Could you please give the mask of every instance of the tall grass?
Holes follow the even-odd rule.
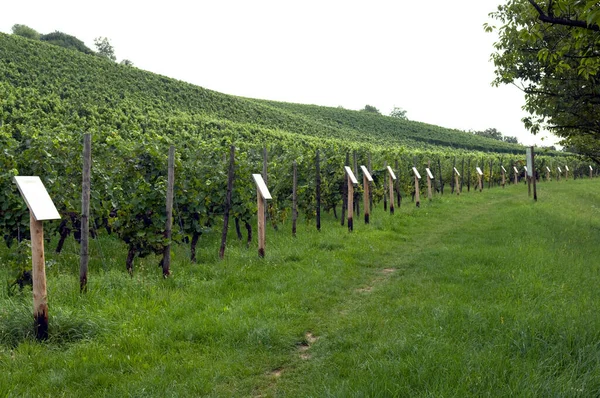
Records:
[[[32,338],[31,289],[9,296],[4,288],[0,292],[0,385],[1,396],[315,396],[550,396],[594,396],[600,394],[600,317],[596,314],[600,303],[600,248],[597,242],[600,225],[600,180],[539,184],[537,204],[531,201],[522,185],[457,196],[438,196],[418,209],[406,200],[393,217],[376,207],[367,226],[357,220],[352,234],[331,218],[324,222],[320,234],[312,224],[300,223],[297,238],[291,238],[291,225],[267,232],[267,252],[265,260],[230,235],[225,261],[218,261],[218,233],[203,236],[197,264],[189,263],[187,247],[176,247],[171,279],[162,280],[157,258],[136,259],[134,278],[129,277],[124,268],[126,249],[106,235],[93,242],[88,294],[78,294],[78,246],[72,240],[60,256],[47,249],[50,316],[50,340],[39,344]],[[0,281],[10,277],[7,267],[0,267]],[[0,261],[9,253],[2,248]]]

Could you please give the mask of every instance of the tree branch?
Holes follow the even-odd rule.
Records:
[[[539,5],[533,0],[528,0],[531,5],[535,8],[539,15],[539,19],[540,21],[552,24],[568,26],[573,27],[578,27],[594,31],[600,31],[600,26],[594,24],[588,25],[586,21],[568,19],[555,17],[552,15],[546,15]]]

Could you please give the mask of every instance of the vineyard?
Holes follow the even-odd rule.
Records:
[[[38,175],[42,177],[62,217],[62,222],[50,225],[48,235],[60,237],[55,250],[59,252],[69,235],[79,239],[81,185],[82,143],[84,133],[92,133],[92,183],[91,216],[92,234],[106,233],[115,235],[128,246],[127,269],[132,270],[134,258],[162,252],[170,242],[164,235],[167,158],[169,145],[176,146],[174,221],[173,241],[189,245],[192,262],[203,234],[220,227],[225,210],[229,149],[235,147],[235,179],[230,212],[240,239],[244,228],[249,245],[252,240],[252,219],[256,212],[256,193],[250,174],[263,171],[273,197],[268,206],[269,223],[276,229],[292,216],[292,163],[297,165],[297,209],[306,222],[313,222],[321,209],[344,221],[344,165],[351,165],[357,173],[359,165],[367,165],[374,178],[371,202],[386,201],[386,167],[391,166],[398,177],[394,189],[399,203],[415,195],[412,166],[422,171],[428,166],[434,174],[434,189],[442,195],[455,192],[454,166],[460,171],[460,186],[469,191],[477,182],[475,167],[483,169],[485,189],[501,183],[501,167],[505,166],[509,183],[514,180],[514,165],[523,177],[524,147],[425,124],[348,110],[247,99],[225,95],[134,68],[23,38],[0,34],[0,229],[8,247],[28,235],[28,212],[10,178],[16,175]],[[537,175],[543,176],[547,167],[570,165],[574,177],[587,175],[587,164],[577,158],[554,152],[538,154]]]

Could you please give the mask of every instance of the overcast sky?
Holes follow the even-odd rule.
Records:
[[[115,50],[118,61],[129,58],[137,67],[224,93],[254,98],[359,109],[369,103],[386,115],[396,106],[405,109],[409,119],[461,130],[482,130],[493,126],[505,135],[516,136],[521,143],[551,145],[558,139],[530,135],[522,126],[524,95],[513,86],[491,87],[495,69],[489,60],[495,35],[483,32],[482,25],[503,0],[464,0],[457,2],[445,0],[372,0],[363,2],[330,0],[277,1],[273,0],[214,0],[149,2],[106,0],[102,2],[29,0],[5,2],[0,13],[0,31],[10,34],[13,24],[25,24],[43,34],[57,30],[76,36],[94,50],[94,37],[107,36]]]

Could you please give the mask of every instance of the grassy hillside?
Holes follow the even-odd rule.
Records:
[[[6,124],[18,124],[23,121],[43,129],[50,129],[62,126],[96,131],[129,130],[155,131],[193,129],[192,125],[218,120],[232,122],[238,125],[251,125],[257,129],[277,130],[321,138],[336,138],[363,144],[402,145],[411,147],[442,146],[492,152],[522,152],[522,147],[435,126],[342,109],[281,103],[248,99],[226,95],[134,68],[113,63],[107,60],[12,35],[0,34],[0,121]],[[36,108],[37,113],[22,120],[12,113],[24,106]],[[14,126],[17,130],[27,126]]]
[[[89,293],[78,295],[78,246],[71,240],[63,254],[49,253],[50,340],[40,345],[31,338],[31,290],[9,296],[0,288],[0,396],[77,396],[84,390],[88,396],[212,396],[216,397],[325,396],[347,397],[370,396],[596,396],[600,390],[600,302],[597,234],[600,218],[596,209],[600,194],[600,180],[540,183],[538,203],[528,199],[525,185],[454,196],[446,195],[418,208],[406,202],[393,217],[377,208],[368,226],[358,222],[352,235],[334,219],[326,219],[319,234],[312,225],[300,224],[297,239],[291,238],[289,222],[277,231],[269,229],[267,256],[261,261],[231,234],[232,244],[225,261],[217,261],[218,233],[210,233],[199,252],[200,264],[189,264],[184,247],[177,247],[172,278],[163,281],[158,275],[155,256],[140,261],[138,274],[132,279],[120,268],[125,252],[119,242],[106,236],[93,243]],[[0,266],[0,281],[8,276]]]

